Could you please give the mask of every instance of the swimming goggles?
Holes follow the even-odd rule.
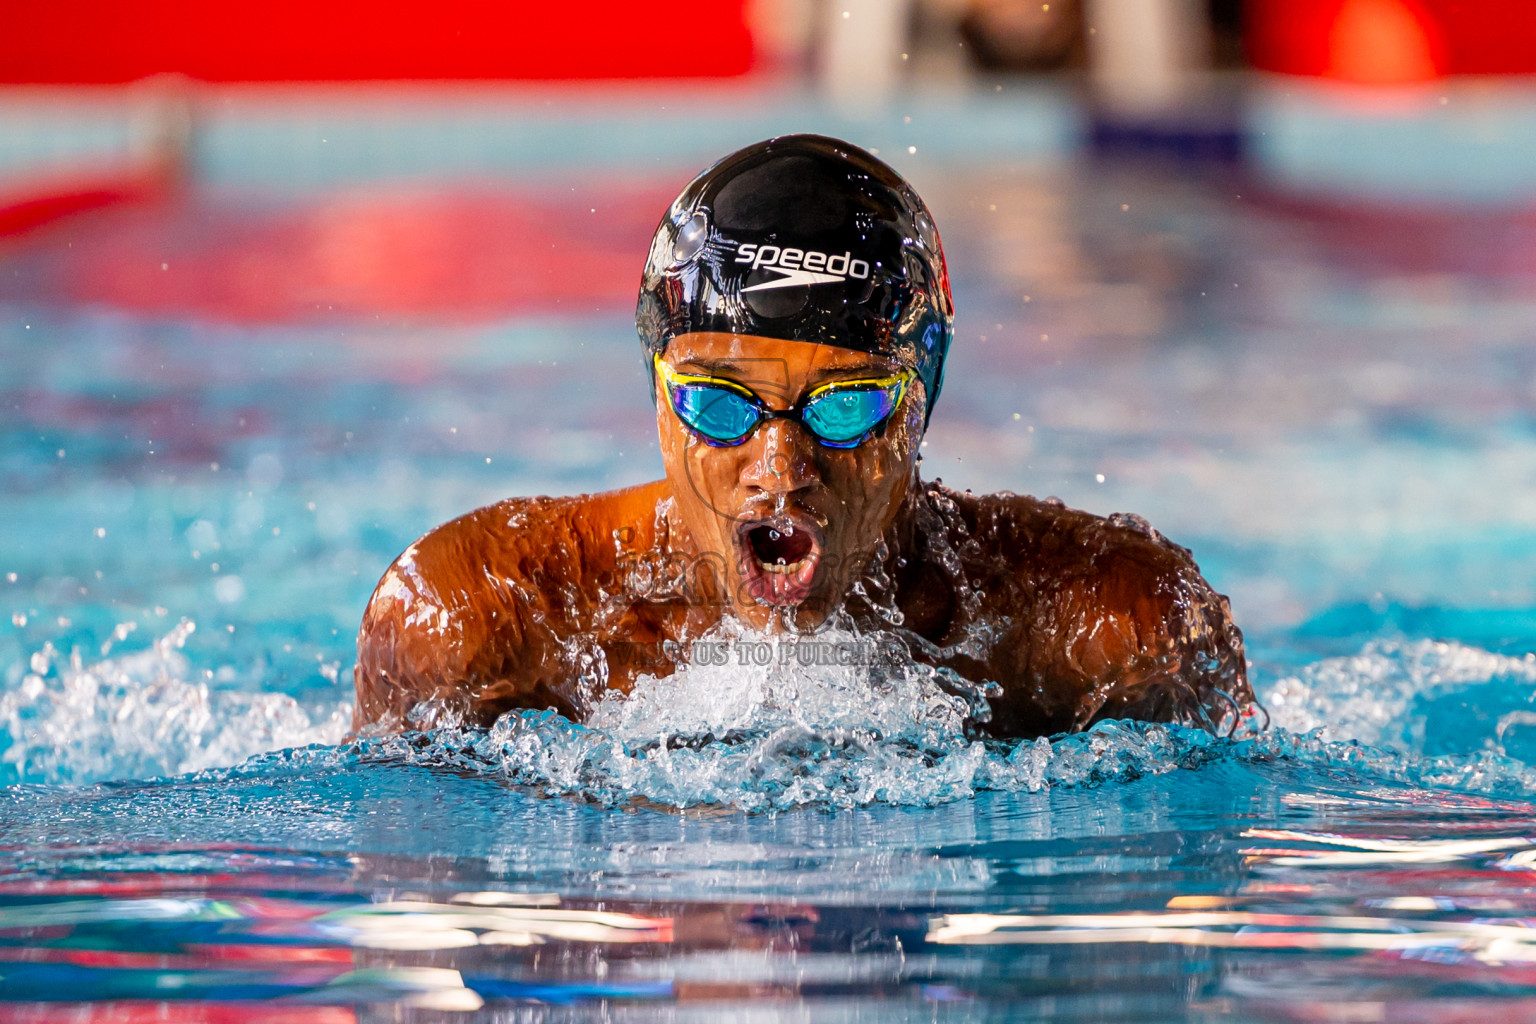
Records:
[[[784,417],[797,420],[824,446],[846,450],[858,446],[896,411],[915,373],[909,370],[892,377],[832,382],[814,388],[789,410],[770,410],[756,394],[741,384],[720,378],[676,373],[662,363],[658,352],[654,362],[666,386],[671,405],[679,419],[713,447],[741,445],[764,419]]]

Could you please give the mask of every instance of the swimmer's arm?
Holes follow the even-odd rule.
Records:
[[[434,587],[419,578],[410,562],[414,546],[384,574],[368,604],[358,635],[358,659],[354,674],[355,692],[354,731],[380,733],[427,725],[415,711],[420,704],[425,714],[433,701],[439,707],[463,708],[469,685],[463,618],[452,601],[444,602]]]
[[[434,530],[408,549],[383,576],[370,601],[359,630],[354,730],[384,732],[430,727],[451,719],[485,727],[511,707],[562,706],[539,674],[552,663],[528,629],[515,582],[485,560],[498,552],[497,538],[488,532],[484,509]]]
[[[1228,600],[1210,588],[1187,551],[1159,537],[1126,531],[1127,535],[1094,558],[1091,572],[1067,581],[1051,602],[1057,643],[1052,674],[1070,681],[1077,695],[1070,726],[1078,730],[1104,718],[1199,720],[1206,713],[1212,721],[1233,724],[1234,709],[1223,694],[1242,707],[1251,702],[1241,633],[1232,621]]]

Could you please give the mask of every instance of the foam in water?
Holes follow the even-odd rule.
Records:
[[[1530,725],[1528,708],[1536,691],[1536,655],[1509,657],[1452,641],[1370,641],[1358,655],[1323,660],[1273,684],[1263,696],[1275,724],[1298,735],[1318,731],[1327,739],[1350,740],[1410,753],[1437,753],[1436,733],[1457,732],[1457,744],[1468,750],[1497,748],[1500,754],[1513,728]],[[1455,721],[1457,709],[1473,711],[1462,721]],[[1498,709],[1490,731],[1487,712]],[[1447,731],[1447,724],[1462,727]]]
[[[212,689],[182,651],[195,626],[186,620],[148,649],[87,663],[47,647],[33,655],[19,684],[0,696],[0,770],[9,781],[71,783],[213,771],[217,774],[290,770],[296,760],[322,765],[398,760],[491,773],[544,792],[612,805],[636,800],[677,807],[716,805],[756,811],[882,803],[921,806],[964,798],[978,791],[1093,785],[1193,768],[1224,758],[1350,770],[1369,780],[1501,795],[1536,795],[1536,706],[1536,657],[1510,658],[1458,643],[1378,640],[1351,657],[1322,660],[1263,689],[1275,726],[1224,739],[1190,726],[1106,721],[1080,735],[1012,741],[979,738],[973,724],[987,715],[986,691],[862,635],[832,629],[806,641],[722,629],[703,639],[715,657],[697,657],[674,675],[640,678],[631,694],[604,693],[585,725],[547,711],[510,712],[486,732],[446,726],[430,733],[369,739],[342,746],[351,706],[343,701],[306,708],[287,695]],[[296,755],[264,753],[308,745]],[[771,652],[762,662],[742,652]]]
[[[1036,791],[1053,786],[1089,786],[1198,767],[1222,759],[1349,771],[1365,781],[1503,795],[1536,794],[1536,772],[1493,742],[1509,729],[1507,714],[1479,730],[1457,722],[1464,746],[1446,753],[1369,744],[1412,732],[1443,701],[1490,685],[1528,703],[1536,659],[1511,659],[1453,643],[1375,643],[1353,658],[1326,660],[1269,688],[1278,724],[1263,730],[1250,718],[1234,737],[1220,737],[1189,725],[1104,721],[1082,734],[1013,742],[977,738],[967,724],[985,709],[985,695],[908,658],[854,666],[806,665],[794,658],[762,666],[696,663],[673,676],[641,679],[630,695],[604,694],[587,725],[574,724],[549,711],[506,714],[487,734],[443,729],[433,734],[372,740],[353,748],[356,755],[493,771],[552,795],[570,795],[610,805],[636,799],[671,806],[721,805],[756,811],[869,804],[932,805],[986,790]],[[833,632],[818,637],[831,644],[858,638]],[[737,634],[731,643],[764,642]]]
[[[987,716],[986,689],[916,661],[898,645],[872,644],[870,636],[832,629],[804,639],[758,636],[726,627],[700,640],[722,657],[697,659],[672,675],[640,678],[630,694],[602,694],[586,724],[575,724],[550,711],[508,713],[484,734],[444,727],[430,734],[367,740],[355,748],[360,755],[491,770],[552,795],[573,795],[609,805],[634,800],[678,807],[720,805],[758,812],[805,806],[839,807],[877,803],[923,806],[959,799],[985,789],[1037,791],[1053,784],[1091,784],[1118,777],[1160,773],[1191,764],[1218,741],[1203,730],[1146,723],[1104,723],[1087,734],[1058,740],[997,741],[977,737],[973,725]],[[821,658],[812,651],[879,652],[875,657]],[[772,655],[761,663],[739,652],[765,649]]]
[[[32,655],[20,685],[0,693],[0,781],[66,783],[176,775],[234,763],[266,751],[315,743],[338,744],[350,725],[351,707],[349,701],[307,710],[290,696],[273,693],[214,690],[193,670],[182,649],[196,626],[185,619],[148,649],[86,663],[78,651],[64,658],[50,644]],[[124,639],[132,626],[118,628],[115,639]]]

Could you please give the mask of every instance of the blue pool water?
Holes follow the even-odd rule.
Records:
[[[323,316],[275,327],[0,286],[0,999],[35,1020],[714,1019],[1411,1020],[1520,1019],[1536,1005],[1536,565],[1536,301],[1527,231],[1517,221],[1299,208],[1236,176],[1151,167],[1016,164],[910,166],[944,229],[961,319],[923,468],[952,485],[1052,494],[1095,512],[1136,511],[1192,550],[1247,632],[1254,679],[1275,726],[1224,740],[1176,727],[1110,724],[1083,736],[989,746],[965,740],[952,700],[919,677],[874,694],[856,673],[696,671],[604,711],[591,729],[530,713],[491,731],[346,742],[354,634],[366,596],[389,561],[425,528],[503,495],[611,488],[653,478],[660,468],[628,308],[615,299],[483,316]],[[0,254],[0,272],[43,283],[68,248],[114,226],[107,213]],[[208,217],[267,217],[254,199],[234,193],[203,198]],[[747,738],[729,743],[667,743],[724,725]],[[347,197],[294,199],[325,213]]]

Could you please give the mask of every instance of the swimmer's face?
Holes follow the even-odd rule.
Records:
[[[677,510],[698,554],[715,565],[737,616],[760,629],[769,625],[777,608],[785,611],[798,629],[814,628],[841,602],[850,585],[864,575],[880,538],[891,525],[914,476],[926,398],[921,380],[911,379],[892,415],[861,442],[849,448],[827,447],[797,418],[765,418],[737,445],[712,445],[678,418],[660,371],[655,376],[660,447]],[[833,346],[703,331],[672,339],[660,361],[673,376],[714,378],[739,385],[758,397],[770,410],[789,410],[817,388],[833,382],[883,380],[902,376],[902,366],[888,358]]]

